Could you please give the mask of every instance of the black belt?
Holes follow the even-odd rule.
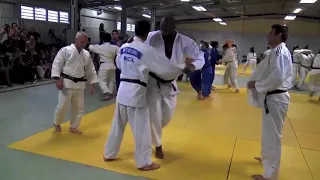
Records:
[[[267,96],[275,94],[278,94],[287,92],[287,90],[283,90],[277,89],[276,90],[268,92],[267,93],[264,100],[264,107],[267,115],[269,112],[269,111],[267,103]]]
[[[160,82],[162,84],[171,83],[172,87],[174,90],[175,91],[177,91],[177,89],[172,82],[174,81],[174,79],[172,80],[165,80],[159,77],[153,73],[151,72],[149,72],[149,75],[153,78],[157,80],[157,84],[160,89]]]
[[[124,81],[125,82],[138,84],[145,87],[147,86],[147,83],[141,81],[137,79],[129,79],[121,78],[120,81]]]
[[[306,66],[302,65],[301,65],[302,67],[310,69],[311,68]]]
[[[88,80],[84,78],[86,77],[84,77],[78,78],[67,75],[68,74],[61,73],[61,77],[71,80],[76,83],[79,82],[84,82]]]
[[[295,64],[299,64],[301,63],[295,62],[292,63]]]
[[[310,67],[313,69],[320,69],[320,67]]]

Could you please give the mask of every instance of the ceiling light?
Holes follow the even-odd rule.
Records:
[[[224,25],[228,25],[224,22],[219,22],[219,24]]]
[[[151,16],[147,14],[142,14],[142,16],[147,18],[151,18]]]
[[[182,2],[190,2],[190,0],[179,0]]]
[[[296,8],[298,9],[295,9],[293,13],[298,13],[303,9],[300,8]]]
[[[301,0],[300,3],[314,3],[318,0]]]
[[[120,6],[114,6],[114,9],[121,11],[122,9],[122,7]]]
[[[204,7],[200,6],[193,6],[191,7],[198,11],[207,11]]]
[[[222,22],[222,19],[218,18],[213,18],[214,21],[218,22]]]
[[[296,16],[288,15],[283,19],[288,20],[293,20],[297,17]]]

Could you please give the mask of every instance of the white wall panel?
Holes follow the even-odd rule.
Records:
[[[3,25],[8,24],[11,26],[11,25],[14,21],[16,24],[18,20],[19,19],[15,18],[15,8],[14,4],[6,3],[0,3],[0,26],[2,29]]]

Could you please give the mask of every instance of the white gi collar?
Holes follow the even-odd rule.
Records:
[[[282,42],[275,47],[273,48],[275,49],[281,46],[285,46],[287,45],[283,42]]]
[[[136,36],[134,36],[133,41],[139,41],[145,43],[143,42],[145,41],[140,38]]]

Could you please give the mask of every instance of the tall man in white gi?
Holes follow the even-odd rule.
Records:
[[[116,60],[117,67],[121,70],[120,84],[116,101],[116,107],[111,130],[105,147],[104,158],[105,161],[112,161],[117,157],[127,122],[129,121],[134,137],[135,145],[135,155],[136,165],[139,170],[146,171],[154,170],[160,168],[160,165],[151,162],[152,151],[151,128],[150,123],[149,110],[147,100],[147,83],[149,78],[149,72],[153,72],[157,76],[167,80],[169,80],[176,77],[176,74],[182,74],[182,69],[168,63],[167,58],[152,47],[144,43],[150,30],[150,23],[147,21],[138,21],[135,27],[135,35],[133,42],[123,45],[120,50]]]
[[[94,65],[89,52],[84,49],[87,44],[88,40],[88,35],[84,32],[77,32],[75,39],[75,44],[72,44],[61,49],[56,56],[52,65],[51,77],[56,80],[56,86],[59,91],[58,100],[58,104],[56,108],[53,120],[54,125],[56,132],[61,132],[61,127],[60,125],[64,119],[66,111],[71,104],[72,111],[72,115],[70,123],[70,132],[79,134],[83,134],[79,129],[80,122],[83,115],[84,109],[84,97],[85,81],[88,81],[90,85],[90,89],[89,89],[91,96],[94,92],[94,83],[98,82],[97,76]]]
[[[114,97],[115,73],[116,67],[114,62],[116,57],[119,50],[119,47],[110,43],[111,41],[111,35],[108,33],[104,33],[102,34],[103,44],[99,45],[90,45],[89,48],[90,51],[99,54],[100,58],[100,66],[98,76],[99,81],[99,85],[103,94],[102,100],[108,100]]]
[[[185,68],[185,62],[191,63],[191,67],[185,69],[185,72],[197,70],[202,68],[205,62],[203,52],[200,51],[196,42],[190,38],[178,33],[176,30],[176,23],[174,18],[170,16],[163,18],[160,24],[160,30],[149,33],[146,43],[156,48],[160,52],[167,57],[166,62],[175,65]],[[176,81],[173,79],[169,81],[165,81],[162,79],[155,76],[151,73],[151,78],[149,78],[148,87],[148,105],[150,109],[150,118],[152,126],[152,132],[153,142],[156,147],[156,157],[160,159],[164,159],[164,154],[162,150],[161,135],[162,137],[162,130],[169,122],[172,118],[176,105],[178,90]],[[177,78],[181,73],[176,76]]]
[[[220,61],[220,63],[224,63],[226,65],[226,69],[224,75],[224,84],[226,84],[228,85],[228,89],[232,87],[237,91],[234,92],[239,93],[239,89],[238,85],[237,76],[238,62],[234,53],[234,47],[230,48],[228,44],[223,45],[224,54],[223,58]]]
[[[271,54],[259,64],[257,70],[252,76],[254,79],[247,84],[248,88],[257,92],[258,96],[257,102],[259,107],[262,108],[262,134],[261,157],[254,158],[262,162],[264,169],[264,174],[260,175],[253,175],[252,178],[256,180],[278,180],[280,166],[281,152],[281,146],[282,130],[284,122],[288,109],[290,98],[288,91],[291,87],[292,79],[292,68],[291,53],[287,48],[285,43],[288,37],[288,27],[278,24],[271,26],[271,30],[268,36],[268,43],[272,49]]]

